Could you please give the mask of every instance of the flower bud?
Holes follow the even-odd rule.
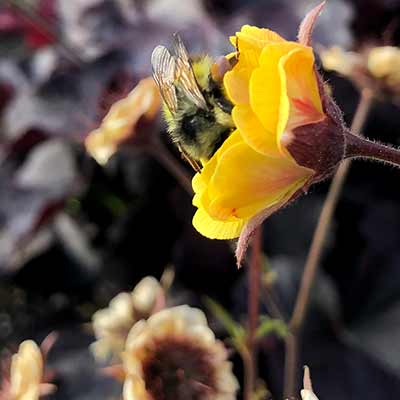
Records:
[[[141,319],[147,319],[153,312],[157,311],[164,303],[164,294],[159,282],[153,277],[147,276],[139,282],[131,293],[124,292],[120,293],[111,300],[108,307],[95,312],[92,317],[92,326],[97,340],[90,346],[93,354],[98,361],[103,362],[111,357],[113,360],[118,360],[124,347],[127,335],[134,324]]]
[[[303,384],[303,388],[301,391],[301,396],[302,400],[318,400],[318,399],[312,388],[310,373],[309,368],[305,365],[304,372]]]
[[[20,344],[18,352],[10,357],[0,360],[2,371],[2,378],[0,384],[0,399],[25,400],[37,400],[42,396],[54,393],[56,386],[47,382],[51,375],[45,368],[45,362],[48,353],[56,341],[57,335],[53,332],[47,336],[39,347],[33,340],[26,340]]]
[[[319,54],[324,68],[328,71],[335,71],[339,73],[344,76],[350,77],[355,69],[363,63],[362,57],[360,54],[353,52],[345,51],[341,48],[337,46],[334,46],[330,48],[324,48],[320,50]]]
[[[320,55],[324,68],[330,71],[334,71],[344,76],[353,82],[360,89],[368,89],[373,93],[376,98],[386,98],[396,103],[400,102],[400,48],[392,46],[369,46],[364,47],[358,51],[345,51],[337,47],[333,47],[329,49],[321,49]]]
[[[378,47],[371,49],[368,55],[367,65],[369,70],[371,74],[377,78],[383,79],[387,79],[390,84],[400,84],[400,48],[395,47],[391,46],[384,46],[382,47]]]

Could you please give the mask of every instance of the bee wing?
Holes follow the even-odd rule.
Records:
[[[187,97],[198,107],[204,109],[208,109],[207,104],[203,95],[199,88],[197,81],[195,77],[191,63],[186,49],[183,42],[178,34],[174,34],[174,50],[176,59],[175,78],[180,84],[182,89]]]
[[[173,113],[177,111],[177,100],[175,88],[174,86],[176,70],[176,62],[175,57],[172,56],[167,48],[163,46],[157,46],[153,51],[151,57],[151,61],[153,72],[153,77],[159,89],[164,101],[171,112]]]

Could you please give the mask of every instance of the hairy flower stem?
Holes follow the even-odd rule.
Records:
[[[371,159],[384,162],[396,166],[400,167],[400,150],[375,142],[369,140],[353,134],[349,132],[346,137],[346,158],[362,158]]]
[[[289,325],[290,333],[286,339],[285,348],[284,399],[295,396],[297,392],[298,352],[298,339],[307,310],[311,290],[324,247],[332,218],[343,186],[350,166],[350,160],[348,159],[341,163],[333,179],[328,193],[322,208],[309,250],[305,264],[300,286],[291,320]],[[361,93],[360,100],[355,113],[351,127],[352,134],[360,134],[371,107],[373,100],[373,94],[369,89],[364,89]]]
[[[259,310],[260,288],[261,265],[262,247],[262,228],[260,225],[255,231],[252,242],[252,251],[248,273],[248,325],[247,348],[248,352],[242,355],[244,367],[244,400],[251,400],[254,394],[257,376],[257,347],[256,332],[259,321]]]

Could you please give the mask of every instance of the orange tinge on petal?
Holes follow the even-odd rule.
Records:
[[[114,103],[98,128],[89,133],[85,140],[85,145],[86,149],[96,160],[100,164],[105,164],[108,160],[116,151],[119,145],[123,142],[133,137],[136,132],[135,128],[139,120],[143,117],[149,120],[153,119],[159,111],[161,106],[161,98],[157,87],[153,79],[149,77],[141,80],[135,88],[124,98]]]
[[[224,83],[227,95],[234,105],[232,116],[236,129],[204,166],[202,172],[197,174],[193,180],[195,195],[193,203],[198,209],[193,220],[194,227],[207,238],[230,239],[238,237],[251,220],[261,213],[267,215],[269,209],[275,211],[287,203],[300,188],[306,185],[315,171],[299,165],[287,151],[283,137],[297,127],[321,121],[326,117],[323,110],[314,68],[314,56],[311,48],[295,42],[286,41],[275,32],[246,25],[230,42],[239,47],[239,60],[232,70],[225,74]]]

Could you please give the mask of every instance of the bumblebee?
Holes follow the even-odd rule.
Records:
[[[190,59],[187,51],[179,35],[175,34],[173,39],[173,49],[172,54],[165,46],[157,46],[154,50],[151,57],[154,79],[158,86],[164,102],[164,114],[170,136],[177,145],[183,156],[192,166],[196,171],[200,171],[200,164],[210,159],[234,129],[234,125],[231,116],[233,105],[226,97],[222,83],[224,74],[234,66],[237,61],[237,54],[229,58],[221,57],[215,62],[207,56]]]

